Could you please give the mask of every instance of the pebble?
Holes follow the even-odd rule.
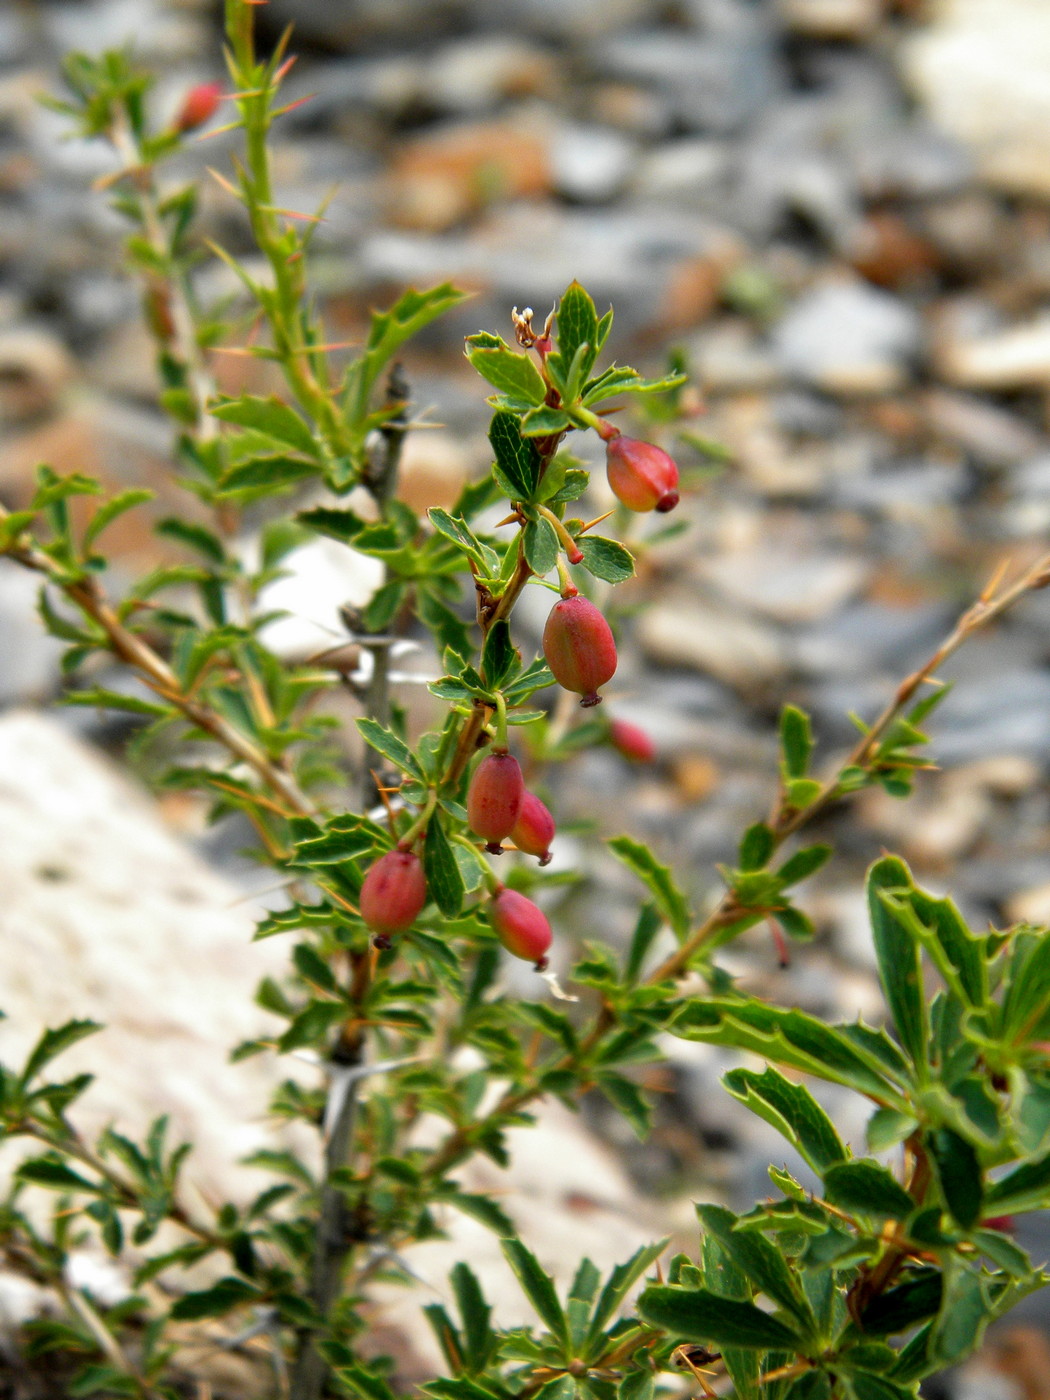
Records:
[[[861,40],[872,37],[881,19],[881,6],[878,0],[780,0],[777,13],[789,30],[811,38]]]
[[[797,301],[773,330],[771,343],[774,356],[786,373],[835,394],[850,395],[888,392],[902,384],[909,363],[919,352],[921,329],[917,312],[904,300],[854,279],[841,278],[822,283]]]
[[[757,692],[768,688],[784,676],[788,663],[784,645],[778,633],[769,626],[740,616],[738,612],[712,605],[693,594],[671,595],[645,610],[637,619],[636,634],[642,647],[651,660],[662,665],[689,666],[745,693],[753,700]]]
[[[1050,315],[1035,316],[1028,323],[970,339],[961,338],[944,341],[937,348],[934,365],[943,379],[964,388],[999,392],[1050,385]]]
[[[586,204],[604,204],[613,199],[627,185],[637,161],[637,144],[612,128],[566,123],[555,130],[551,148],[552,183],[557,192],[571,201]]]
[[[738,552],[730,552],[703,562],[700,567],[700,575],[716,588],[726,603],[758,613],[777,622],[792,623],[814,622],[844,604],[862,588],[870,572],[870,565],[854,557],[827,553],[802,554],[790,548],[768,543]]]

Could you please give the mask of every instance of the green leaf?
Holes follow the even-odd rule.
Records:
[[[18,1180],[56,1190],[63,1191],[71,1190],[92,1192],[97,1194],[101,1188],[96,1184],[76,1172],[56,1156],[49,1155],[23,1161],[16,1169],[15,1174]]]
[[[658,862],[647,847],[627,835],[610,839],[608,843],[609,850],[625,865],[651,890],[662,913],[679,939],[683,939],[689,930],[691,916],[688,904],[684,896],[674,883],[670,870]]]
[[[870,1041],[871,1033],[858,1039],[855,1026],[831,1026],[804,1013],[732,998],[712,997],[686,1002],[667,1028],[683,1038],[701,1040],[753,1051],[765,1059],[854,1089],[875,1099],[878,1103],[907,1111],[909,1101],[892,1085],[892,1067]]]
[[[824,1194],[829,1203],[848,1212],[895,1220],[905,1220],[916,1208],[916,1203],[886,1168],[874,1161],[864,1159],[836,1164],[828,1168],[824,1174]]]
[[[781,713],[780,722],[780,740],[783,756],[785,776],[789,779],[806,778],[814,745],[812,735],[810,717],[795,705],[785,705]]]
[[[172,1319],[189,1320],[223,1316],[234,1308],[257,1300],[259,1295],[251,1285],[233,1276],[227,1276],[209,1288],[189,1293],[177,1300],[171,1308]]]
[[[985,1197],[985,1209],[990,1215],[1017,1214],[1050,1207],[1050,1153],[1034,1161],[1027,1162],[988,1187]]]
[[[451,1270],[450,1278],[462,1321],[468,1362],[471,1368],[478,1371],[484,1368],[492,1349],[494,1338],[490,1325],[491,1308],[486,1302],[477,1278],[466,1263],[460,1262]]]
[[[497,412],[491,422],[488,436],[494,452],[497,466],[508,488],[507,493],[512,500],[532,501],[539,483],[539,457],[534,444],[521,436],[518,417],[513,413]]]
[[[482,576],[489,579],[498,577],[500,571],[501,561],[499,554],[492,548],[480,542],[464,521],[457,519],[441,508],[435,507],[428,509],[427,514],[434,528],[464,551],[477,565]]]
[[[297,971],[306,982],[325,992],[334,993],[339,992],[339,985],[330,965],[320,955],[315,948],[307,944],[300,944],[293,950],[293,958]]]
[[[765,822],[758,822],[748,827],[741,838],[738,858],[740,870],[747,872],[762,870],[766,867],[775,849],[775,841],[770,827]]]
[[[981,1215],[983,1200],[982,1174],[975,1149],[971,1144],[949,1128],[943,1128],[929,1132],[927,1141],[947,1207],[953,1218],[966,1229],[976,1224]]]
[[[291,407],[272,396],[266,398],[244,395],[235,399],[224,399],[208,406],[213,417],[238,426],[254,430],[309,457],[318,458],[318,445],[308,425]]]
[[[986,1328],[993,1316],[985,1283],[980,1273],[968,1267],[956,1257],[949,1260],[945,1269],[943,1300],[930,1334],[930,1355],[944,1366],[952,1365],[966,1357],[979,1346]]]
[[[930,1032],[922,973],[920,946],[897,913],[898,906],[905,901],[912,886],[910,873],[902,861],[894,857],[885,857],[870,868],[867,879],[868,905],[881,984],[901,1043],[920,1075],[926,1071]]]
[[[809,877],[824,865],[833,852],[833,847],[825,844],[818,844],[801,849],[793,854],[776,872],[777,878],[785,888],[797,883]]]
[[[370,718],[359,718],[356,722],[359,732],[368,744],[397,767],[421,783],[425,783],[425,775],[416,757],[405,743],[389,729]]]
[[[579,369],[580,383],[588,377],[599,352],[598,319],[594,303],[589,294],[577,281],[573,281],[562,296],[557,312],[557,353],[566,369],[571,365],[582,347],[586,347]]]
[[[582,566],[596,577],[606,582],[616,584],[632,577],[635,571],[634,559],[629,550],[617,541],[604,537],[587,534],[578,537],[577,544],[583,555]]]
[[[563,409],[554,408],[544,404],[532,409],[524,415],[521,421],[521,430],[524,437],[545,437],[566,431],[571,425],[571,419]]]
[[[916,1391],[914,1386],[901,1385],[882,1376],[859,1368],[846,1373],[844,1377],[847,1394],[852,1396],[852,1400],[915,1400]]]
[[[155,717],[167,717],[171,712],[171,707],[150,702],[132,695],[97,688],[69,691],[62,696],[62,703],[67,705],[88,706],[106,709],[113,709],[134,714]]]
[[[218,485],[217,494],[220,498],[234,497],[242,493],[275,493],[289,489],[304,479],[317,475],[319,469],[316,464],[289,457],[276,455],[255,457],[230,468],[224,473]]]
[[[553,1281],[540,1265],[537,1259],[518,1239],[508,1238],[500,1241],[503,1252],[530,1302],[552,1335],[564,1346],[570,1345],[567,1320],[556,1293]]]
[[[543,404],[547,391],[547,386],[531,354],[512,351],[500,338],[487,335],[466,337],[467,358],[478,373],[499,391],[526,404],[538,406]],[[499,342],[495,346],[491,343],[494,338]]]
[[[491,626],[485,639],[482,656],[481,670],[487,684],[497,690],[507,678],[520,667],[521,656],[511,641],[509,623],[504,619],[499,619]]]
[[[720,1206],[699,1204],[696,1208],[704,1232],[714,1234],[722,1248],[745,1275],[753,1288],[763,1293],[781,1308],[790,1314],[805,1336],[812,1337],[816,1331],[816,1321],[811,1308],[781,1251],[762,1234],[734,1230],[737,1218],[732,1212]]]
[[[747,1069],[732,1070],[724,1076],[723,1082],[731,1095],[779,1131],[818,1175],[834,1164],[846,1160],[847,1154],[831,1120],[804,1085],[793,1083],[769,1065],[761,1074]]]
[[[887,1336],[908,1330],[937,1312],[941,1304],[943,1289],[943,1282],[941,1270],[931,1268],[923,1270],[904,1282],[875,1297],[864,1310],[860,1321],[865,1331],[876,1336]]]
[[[711,1342],[717,1347],[737,1347],[762,1350],[784,1350],[794,1354],[802,1347],[802,1338],[783,1322],[748,1302],[721,1297],[704,1289],[690,1289],[670,1285],[648,1287],[638,1300],[638,1311],[644,1319],[667,1330],[674,1339],[702,1344]]]
[[[656,1261],[666,1248],[669,1240],[664,1239],[653,1244],[639,1248],[627,1261],[614,1267],[598,1299],[591,1321],[585,1344],[585,1350],[594,1346],[633,1286]]]
[[[45,1030],[28,1056],[19,1081],[27,1087],[35,1077],[50,1061],[80,1040],[102,1029],[101,1024],[87,1019],[73,1019],[58,1027]]]
[[[451,918],[458,916],[461,909],[464,895],[464,885],[459,866],[444,830],[440,816],[435,812],[428,823],[423,853],[423,859],[427,890],[444,916]]]
[[[604,1070],[596,1075],[596,1084],[630,1125],[640,1140],[644,1141],[648,1136],[651,1128],[652,1110],[638,1085],[622,1075]]]
[[[105,528],[122,514],[138,505],[154,499],[157,493],[145,488],[134,488],[123,492],[112,498],[100,507],[94,514],[85,532],[83,540],[84,550],[88,550]]]
[[[356,538],[366,527],[366,522],[351,510],[317,507],[312,509],[296,513],[296,520],[316,532],[338,540],[343,543],[352,544]]]
[[[551,571],[556,565],[560,546],[557,534],[549,521],[541,516],[537,519],[528,521],[523,531],[523,545],[526,561],[535,575],[542,577]]]
[[[514,1223],[502,1208],[488,1196],[457,1191],[442,1192],[441,1198],[484,1226],[500,1237],[505,1237],[514,1233]]]

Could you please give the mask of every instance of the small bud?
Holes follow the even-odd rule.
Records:
[[[361,917],[371,930],[383,938],[391,934],[404,932],[412,926],[427,902],[427,890],[422,864],[416,853],[395,849],[381,856],[366,873],[360,894],[359,904]]]
[[[617,652],[611,629],[599,609],[582,595],[563,598],[553,606],[545,625],[543,636],[543,649],[546,661],[556,680],[564,689],[582,694],[581,705],[587,707],[597,705],[601,699],[596,690],[614,675],[617,664]]]
[[[187,94],[173,125],[179,133],[187,133],[197,129],[204,125],[213,117],[219,106],[223,95],[223,85],[219,82],[211,82],[195,85]]]
[[[486,850],[492,854],[501,854],[503,838],[510,836],[520,813],[525,791],[521,770],[517,760],[507,752],[493,752],[483,759],[475,771],[468,790],[467,799],[468,818],[471,829],[486,841]]]
[[[651,736],[640,727],[620,719],[611,719],[609,731],[609,742],[623,757],[633,762],[648,763],[654,760],[656,752],[655,744]]]
[[[542,867],[550,863],[552,854],[549,848],[556,829],[553,817],[546,805],[531,792],[525,791],[520,814],[510,834],[512,840],[519,850],[527,854],[539,857],[539,863]]]
[[[669,512],[680,501],[677,489],[679,476],[677,465],[666,452],[652,444],[626,437],[621,434],[606,443],[608,483],[619,500],[631,510],[638,512],[654,511]]]
[[[553,939],[551,927],[545,915],[532,901],[517,891],[500,886],[490,904],[490,918],[494,929],[502,945],[515,956],[535,964],[537,970],[543,970],[548,962],[546,956]]]

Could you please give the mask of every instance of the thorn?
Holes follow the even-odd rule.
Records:
[[[243,197],[240,191],[218,171],[211,167],[207,167],[207,171],[226,192],[230,194],[241,202],[243,202]]]
[[[583,534],[602,523],[616,512],[614,511],[609,511],[595,519],[582,526],[577,534]]]
[[[271,114],[274,119],[290,112],[312,100],[317,96],[317,92],[307,94],[279,108],[275,108]]]
[[[1009,568],[1010,560],[1003,558],[979,596],[979,603],[989,603],[995,595],[1002,580]]]

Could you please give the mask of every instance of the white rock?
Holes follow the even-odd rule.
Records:
[[[942,343],[935,357],[937,369],[943,378],[962,387],[996,391],[1042,386],[1050,382],[1050,315],[1043,314],[1027,324],[968,339],[952,339]]]
[[[637,633],[640,643],[651,658],[664,665],[691,667],[733,686],[745,689],[768,684],[783,674],[786,663],[785,649],[777,633],[769,627],[740,616],[738,611],[724,610],[695,595],[682,593],[647,610],[638,618]]]
[[[862,559],[840,555],[804,555],[790,549],[767,545],[731,552],[704,561],[700,567],[701,575],[715,585],[726,601],[749,608],[781,622],[813,622],[846,602],[861,589],[871,569]]]
[[[919,321],[915,311],[898,298],[853,278],[838,277],[817,286],[797,301],[777,325],[772,336],[774,352],[785,371],[831,392],[858,393],[886,391],[901,381],[908,360],[919,348]]]
[[[635,142],[616,130],[593,125],[567,124],[554,129],[550,152],[553,178],[556,189],[568,198],[584,203],[605,202],[619,192],[629,177],[637,158],[638,148]]]
[[[972,149],[984,176],[1002,188],[1043,197],[1050,193],[1050,11],[1044,0],[941,0],[932,24],[920,31],[903,47],[903,60],[907,74],[933,120]]]
[[[858,39],[870,36],[876,29],[881,17],[881,0],[778,0],[780,16],[787,27],[798,33],[821,38]]]

